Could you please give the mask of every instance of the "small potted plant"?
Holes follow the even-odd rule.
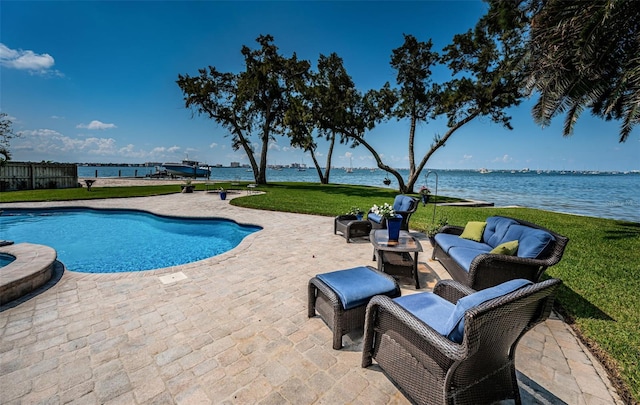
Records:
[[[227,195],[227,193],[225,189],[221,187],[219,190],[219,195],[221,200],[225,200]]]
[[[190,180],[185,180],[184,182],[181,186],[182,193],[193,193],[195,187],[196,186],[192,185],[192,181],[189,179]]]
[[[431,192],[429,188],[425,186],[422,186],[419,191],[419,193],[424,207],[427,203],[428,203],[430,198]]]
[[[429,226],[426,230],[426,234],[433,248],[434,245],[435,247],[435,235],[440,232],[441,229],[448,224],[448,221],[446,217],[440,217],[436,223]]]
[[[350,211],[345,214],[348,215],[352,215],[356,216],[357,220],[361,221],[362,219],[363,221],[364,211],[359,208],[360,207],[351,207]]]
[[[389,241],[398,241],[400,229],[402,224],[402,218],[396,217],[396,213],[391,205],[385,202],[382,206],[373,205],[370,211],[385,219],[389,235],[388,234]]]

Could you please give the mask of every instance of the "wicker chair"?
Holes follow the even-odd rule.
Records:
[[[553,245],[543,257],[536,259],[494,254],[480,254],[472,261],[468,272],[444,251],[442,247],[436,242],[432,254],[432,259],[437,259],[451,276],[455,280],[475,290],[479,290],[500,284],[506,281],[518,278],[528,279],[534,282],[538,282],[547,268],[556,264],[561,260],[565,249],[569,241],[569,238],[535,224],[515,218],[504,217],[525,226],[545,231],[552,235],[555,239]],[[447,225],[438,232],[454,235],[461,235],[465,227]]]
[[[393,207],[396,214],[402,216],[401,230],[409,231],[409,221],[411,216],[417,209],[419,205],[419,200],[413,197],[400,194],[395,197]],[[381,218],[369,211],[367,217],[373,229],[387,229],[386,218]]]
[[[419,404],[435,403],[458,404],[471,404],[490,403],[506,399],[514,399],[518,405],[521,401],[515,371],[515,351],[520,338],[529,330],[548,317],[552,306],[555,289],[561,284],[561,280],[552,279],[532,284],[480,304],[464,312],[464,331],[460,343],[456,343],[436,331],[390,298],[378,296],[373,298],[367,306],[362,367],[369,367],[374,358],[390,379],[394,381],[411,400]],[[452,303],[474,291],[452,280],[446,280],[438,283],[434,289],[434,293]]]

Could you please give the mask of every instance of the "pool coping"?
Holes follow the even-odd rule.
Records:
[[[48,282],[52,278],[54,264],[57,258],[57,253],[53,248],[43,245],[28,243],[19,243],[0,247],[0,253],[9,254],[17,259],[0,269],[0,306],[23,296],[37,289]]]

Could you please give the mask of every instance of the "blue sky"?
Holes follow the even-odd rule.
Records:
[[[455,1],[367,2],[363,1],[247,2],[187,1],[181,2],[5,1],[0,2],[0,110],[12,118],[14,131],[22,134],[10,144],[14,160],[30,161],[138,163],[176,161],[187,157],[207,163],[228,165],[232,161],[249,162],[241,151],[233,151],[225,130],[204,117],[193,116],[184,106],[182,93],[175,82],[179,73],[196,75],[198,69],[211,65],[224,72],[240,72],[244,67],[240,50],[243,44],[257,49],[256,38],[262,34],[272,34],[282,54],[309,60],[315,68],[319,54],[337,53],[360,90],[379,88],[388,81],[395,85],[395,73],[389,64],[391,51],[403,44],[403,32],[424,41],[432,38],[437,51],[449,43],[453,35],[471,28],[487,7],[480,1]],[[576,126],[574,136],[565,138],[561,136],[562,117],[543,129],[535,125],[531,117],[531,99],[512,110],[514,131],[509,131],[483,118],[461,129],[427,163],[428,168],[495,169],[640,170],[640,131],[636,128],[625,144],[618,143],[618,123],[601,121],[585,113]],[[366,135],[383,155],[386,163],[397,168],[408,167],[407,148],[408,122],[392,122],[381,125]],[[290,147],[285,137],[270,145],[269,164],[312,163],[308,155]],[[373,159],[366,149],[340,146],[334,153],[333,166],[374,167]],[[432,123],[418,127],[417,159],[425,153],[435,134],[447,130],[443,124]],[[321,143],[318,151],[324,156],[327,146]]]

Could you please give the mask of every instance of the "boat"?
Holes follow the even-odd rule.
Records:
[[[207,166],[201,166],[198,161],[195,161],[186,159],[179,163],[163,163],[163,167],[169,174],[178,176],[187,177],[210,177],[210,168]]]
[[[487,174],[492,172],[491,171],[485,168],[481,168],[479,171],[479,173],[483,174]]]
[[[348,173],[353,173],[352,162],[352,158],[350,158],[350,167],[345,169],[345,172]]]

